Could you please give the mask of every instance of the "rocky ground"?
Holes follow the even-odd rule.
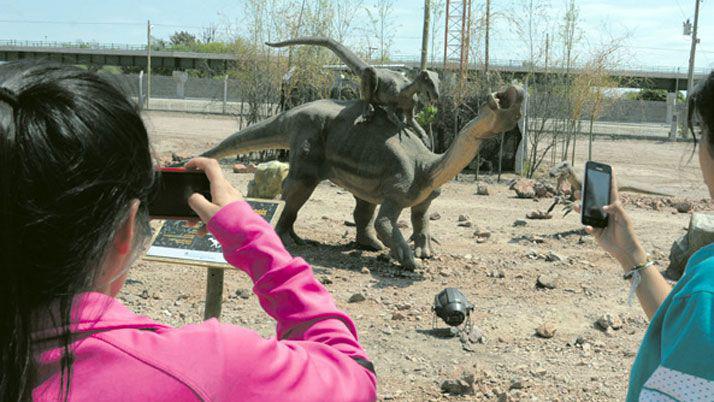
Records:
[[[507,186],[508,176],[499,185],[493,177],[484,177],[490,195],[477,195],[473,176],[463,175],[444,187],[442,195],[432,204],[432,232],[438,241],[435,257],[415,272],[405,272],[391,263],[384,253],[358,251],[352,243],[356,231],[350,224],[354,200],[349,193],[326,182],[321,184],[302,210],[295,228],[299,234],[317,244],[291,249],[312,264],[316,275],[334,295],[339,305],[355,319],[363,343],[374,362],[379,376],[379,396],[385,400],[423,401],[452,400],[623,400],[629,368],[648,323],[640,307],[626,305],[627,288],[614,261],[597,248],[591,237],[581,235],[577,216],[557,214],[551,220],[525,220],[527,212],[547,209],[552,200],[518,199]],[[708,207],[702,200],[707,195],[698,175],[696,160],[688,162],[691,145],[632,141],[599,141],[594,146],[595,159],[613,164],[623,180],[673,192],[697,210]],[[139,260],[120,296],[134,311],[177,326],[202,320],[206,274],[204,269]],[[236,127],[235,121],[220,117],[153,113],[145,115],[157,155],[166,157],[171,151],[192,155],[230,134]],[[647,250],[665,267],[670,246],[688,224],[690,214],[678,212],[676,202],[633,194],[628,206]],[[260,310],[247,277],[238,271],[226,274],[222,321],[253,328],[266,337],[274,333],[274,322]],[[438,319],[435,324],[431,310],[434,296],[445,287],[458,287],[476,307],[472,315],[474,330],[464,336],[455,335]],[[226,174],[243,192],[251,174],[233,174],[226,166]],[[403,231],[409,233],[409,216],[403,213]],[[634,161],[632,155],[647,155]]]

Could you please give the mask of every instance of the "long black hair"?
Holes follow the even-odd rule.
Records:
[[[714,71],[712,71],[707,78],[699,83],[688,96],[688,127],[695,141],[697,141],[697,137],[695,131],[695,124],[699,124],[703,133],[706,129],[706,136],[710,152],[714,152],[714,133],[710,132],[714,129]]]
[[[119,90],[97,75],[78,68],[44,63],[10,63],[0,66],[0,401],[30,401],[36,373],[35,349],[31,335],[38,317],[48,317],[62,329],[58,345],[62,347],[60,399],[68,399],[72,362],[70,316],[74,296],[92,289],[104,256],[118,226],[126,220],[131,199],[141,200],[137,227],[147,227],[146,201],[154,179],[152,159],[146,129],[134,104]]]

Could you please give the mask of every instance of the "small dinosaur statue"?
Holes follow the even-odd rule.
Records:
[[[400,135],[401,131],[408,130],[392,122],[385,111],[379,109],[369,123],[355,125],[354,121],[362,111],[362,101],[319,100],[301,105],[248,127],[230,136],[201,155],[215,159],[265,149],[290,149],[290,171],[283,185],[283,198],[287,203],[275,229],[286,244],[303,242],[292,229],[298,213],[321,180],[329,180],[351,192],[357,201],[354,211],[358,246],[378,251],[385,245],[390,248],[392,256],[408,269],[416,268],[415,254],[417,258],[430,258],[432,253],[427,211],[433,199],[439,195],[439,188],[453,178],[467,166],[475,156],[482,140],[514,127],[521,115],[521,106],[524,96],[523,89],[512,86],[504,91],[489,95],[487,103],[480,107],[478,116],[465,125],[444,154],[434,154],[414,135]],[[397,225],[398,217],[404,208],[410,208],[415,248],[413,252]],[[374,214],[377,204],[381,206],[375,220]]]
[[[548,213],[552,211],[557,204],[561,203],[565,205],[565,215],[572,211],[576,201],[579,199],[579,193],[582,187],[582,183],[569,161],[563,161],[553,167],[549,172],[549,177],[557,179],[556,188],[558,192],[555,198],[554,202],[548,210]],[[663,196],[672,198],[671,194],[638,188],[633,186],[618,184],[618,192],[632,192],[641,194]],[[570,192],[566,197],[562,192],[563,185],[567,182],[571,188]]]
[[[397,116],[396,120],[402,124],[402,118],[417,133],[428,148],[432,149],[433,145],[431,140],[424,129],[419,125],[414,116],[414,110],[417,103],[416,93],[420,92],[426,95],[431,103],[439,99],[439,79],[437,73],[427,70],[421,70],[415,80],[411,81],[401,73],[385,69],[377,69],[367,64],[349,49],[333,39],[321,37],[302,37],[275,43],[266,42],[266,45],[273,47],[283,47],[295,45],[312,45],[325,47],[329,49],[339,57],[361,81],[361,99],[366,103],[362,115],[356,120],[358,123],[368,121],[374,114],[376,106],[386,106],[391,108]]]

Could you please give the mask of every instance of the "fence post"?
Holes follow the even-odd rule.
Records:
[[[211,318],[220,318],[221,312],[223,292],[224,282],[224,269],[218,268],[208,268],[207,271],[206,297],[204,315],[204,319],[207,320]]]
[[[502,168],[503,154],[503,143],[505,139],[505,132],[501,132],[500,137],[499,153],[498,170],[497,182],[500,183],[501,181]]]
[[[528,118],[528,83],[526,83],[524,90],[525,90],[525,94],[522,106],[522,116],[518,123],[518,127],[521,132],[522,136],[516,152],[515,165],[515,172],[520,175],[526,175],[526,160],[528,152],[528,134],[529,129]]]
[[[143,110],[144,97],[143,96],[143,78],[144,72],[142,69],[139,74],[139,79],[138,77],[139,83],[138,104],[140,110]]]
[[[226,74],[224,79],[223,98],[223,114],[226,114],[227,110],[227,102],[228,82],[228,75]]]
[[[678,116],[677,97],[677,93],[667,93],[667,122],[670,123],[670,127],[669,140],[671,141],[676,140],[678,128]]]

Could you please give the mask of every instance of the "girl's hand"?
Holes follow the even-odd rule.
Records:
[[[624,209],[619,197],[617,189],[617,181],[613,169],[613,174],[611,188],[611,204],[607,206],[603,207],[603,211],[608,214],[608,226],[604,228],[594,228],[588,225],[584,230],[594,236],[600,246],[617,260],[625,270],[627,270],[638,265],[643,264],[647,261],[647,256],[640,243],[633,229],[632,221]]]
[[[189,205],[199,216],[205,224],[224,206],[236,201],[243,199],[242,195],[226,180],[217,161],[213,159],[198,157],[191,160],[185,165],[187,169],[193,169],[203,171],[209,179],[210,183],[212,201],[208,201],[203,195],[196,193],[192,194],[188,200]]]

